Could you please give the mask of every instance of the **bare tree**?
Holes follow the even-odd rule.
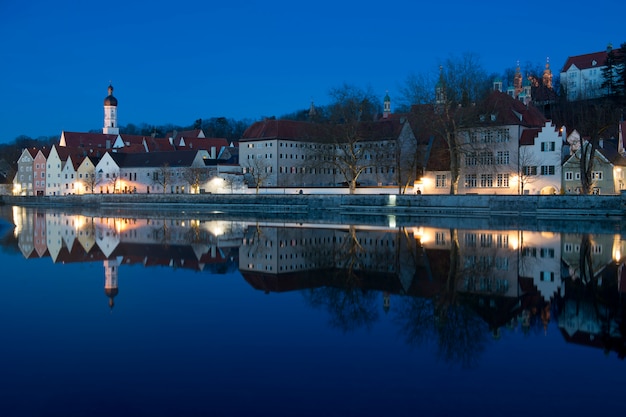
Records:
[[[168,185],[172,184],[173,176],[173,171],[169,165],[169,164],[165,163],[157,168],[157,170],[153,172],[153,177],[152,179],[154,184],[160,185],[163,189],[163,193],[165,194],[167,190]]]
[[[521,146],[519,150],[518,161],[518,168],[519,188],[518,192],[523,195],[525,191],[525,187],[538,179],[538,167],[539,163],[531,151],[527,146]]]
[[[205,167],[188,167],[183,170],[182,176],[189,185],[192,191],[192,192],[199,193],[200,186],[208,177],[209,169]]]
[[[254,158],[241,163],[245,171],[244,175],[248,183],[254,186],[256,190],[256,194],[259,194],[260,189],[272,175],[272,168],[267,159],[254,157],[258,155],[250,155]]]
[[[469,127],[476,123],[473,112],[465,110],[485,97],[489,90],[489,77],[480,63],[478,56],[469,52],[458,58],[451,57],[440,66],[438,81],[435,86],[415,83],[406,89],[413,92],[411,96],[424,101],[416,103],[412,108],[417,134],[422,136],[433,135],[440,137],[445,141],[449,151],[451,180],[450,185],[450,194],[457,194],[462,156],[467,150],[467,144],[461,140],[461,130]],[[413,80],[429,81],[433,78],[424,76]]]

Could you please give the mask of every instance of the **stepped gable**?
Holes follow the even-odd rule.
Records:
[[[595,68],[600,66],[604,66],[607,58],[607,50],[603,51],[586,54],[575,56],[568,57],[561,71],[562,72],[569,71],[570,67],[574,66],[580,70]]]

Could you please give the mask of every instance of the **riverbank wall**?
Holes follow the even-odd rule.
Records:
[[[10,206],[35,207],[54,210],[61,210],[67,213],[119,217],[187,217],[199,219],[238,219],[304,223],[308,222],[407,226],[418,224],[439,227],[464,228],[490,228],[580,232],[596,231],[626,233],[626,194],[610,196],[542,196],[433,195],[323,195],[319,194],[263,195],[175,194],[95,194],[81,195],[35,197],[1,196],[0,203]]]
[[[305,195],[171,194],[104,194],[30,197],[16,196],[0,196],[0,203],[8,205],[53,207],[85,207],[148,208],[152,210],[189,208],[194,210],[211,211],[291,213],[314,213],[318,211],[355,214],[432,215],[482,217],[505,216],[529,216],[542,218],[623,216],[626,212],[626,193],[615,196],[541,196],[437,195]]]

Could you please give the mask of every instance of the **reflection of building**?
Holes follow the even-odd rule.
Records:
[[[581,235],[531,231],[418,227],[392,227],[238,222],[181,218],[173,219],[149,219],[78,216],[16,207],[12,211],[18,246],[26,258],[49,257],[56,263],[102,262],[104,267],[104,290],[111,308],[119,290],[119,269],[127,265],[160,266],[198,271],[227,272],[238,262],[240,271],[246,281],[255,288],[265,292],[301,291],[318,305],[349,305],[339,313],[362,314],[373,311],[371,307],[393,314],[406,314],[406,305],[417,304],[428,310],[429,320],[440,320],[461,310],[472,314],[474,321],[487,324],[494,337],[499,337],[502,330],[520,325],[523,331],[547,331],[549,321],[556,321],[568,341],[587,344],[624,353],[626,278],[623,255],[626,249],[620,235]]]
[[[221,221],[202,221],[191,219],[146,219],[89,217],[81,215],[69,215],[57,212],[15,207],[13,215],[19,247],[25,258],[48,257],[55,263],[104,262],[105,290],[111,308],[118,291],[119,268],[124,265],[139,264],[146,266],[161,266],[222,273],[232,269],[232,262],[236,255],[232,253],[241,241],[241,227],[237,222]]]

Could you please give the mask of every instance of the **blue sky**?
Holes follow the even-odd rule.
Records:
[[[549,56],[553,70],[559,71],[568,56],[603,50],[609,42],[616,46],[626,41],[626,33],[609,16],[623,16],[626,8],[622,1],[596,1],[592,5],[574,0],[559,8],[558,3],[485,1],[471,2],[453,0],[427,3],[405,0],[384,2],[321,0],[306,2],[276,0],[258,1],[231,0],[223,2],[183,0],[80,2],[72,0],[0,0],[0,79],[4,82],[0,102],[0,142],[10,142],[21,133],[33,137],[102,128],[103,120],[102,104],[110,80],[114,84],[120,124],[192,124],[195,119],[215,117],[256,120],[266,116],[278,116],[308,107],[310,103],[327,104],[329,90],[346,82],[362,88],[370,87],[383,98],[387,89],[393,101],[409,73],[436,72],[440,61],[469,51],[479,55],[486,70],[498,73],[520,61],[543,65]],[[567,10],[576,10],[570,17]]]

